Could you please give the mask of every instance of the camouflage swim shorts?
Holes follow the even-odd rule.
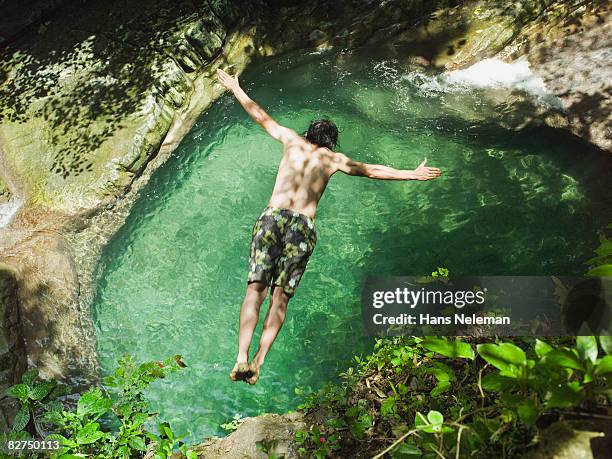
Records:
[[[293,295],[305,270],[308,260],[314,249],[317,238],[313,220],[307,216],[291,210],[278,208],[266,207],[254,225],[250,250],[248,282],[263,282],[269,285],[280,286],[288,296]]]

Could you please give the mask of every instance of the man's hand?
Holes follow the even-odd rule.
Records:
[[[233,92],[241,88],[238,81],[238,76],[233,77],[228,74],[224,71],[218,68],[217,72],[217,76],[219,81],[224,87]]]
[[[413,178],[415,180],[431,180],[436,178],[441,175],[441,170],[437,168],[429,167],[426,166],[427,160],[426,157],[423,162],[412,172]]]

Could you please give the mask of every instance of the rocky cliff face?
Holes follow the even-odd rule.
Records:
[[[25,363],[22,357],[25,351],[20,328],[19,312],[16,293],[17,285],[14,273],[10,267],[0,264],[0,392],[4,393],[6,389],[16,383],[18,377],[25,369]],[[7,431],[10,425],[9,421],[17,412],[17,403],[7,400],[2,403],[0,411],[0,431]]]
[[[525,57],[565,104],[565,110],[539,110],[522,95],[517,95],[515,127],[537,120],[565,128],[604,149],[610,150],[610,58],[609,6],[604,1],[495,1],[355,0],[343,2],[320,0],[305,4],[296,1],[156,0],[144,7],[138,1],[32,2],[35,14],[2,29],[0,72],[0,222],[9,223],[0,228],[0,261],[10,267],[13,288],[6,290],[1,302],[5,310],[18,309],[20,335],[26,351],[13,353],[19,362],[8,366],[14,374],[27,364],[40,367],[42,374],[79,381],[95,379],[97,371],[94,334],[89,311],[98,252],[122,223],[138,191],[153,171],[169,156],[198,116],[222,91],[213,76],[219,66],[241,72],[252,59],[295,49],[334,46],[352,48],[369,44],[400,49],[404,58],[442,70],[463,68],[485,57],[499,56],[509,61]],[[9,319],[0,330],[15,329]],[[13,14],[28,10],[20,3]]]

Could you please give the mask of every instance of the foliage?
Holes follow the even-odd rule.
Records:
[[[235,414],[232,419],[232,420],[226,423],[221,424],[220,427],[225,430],[229,432],[232,432],[236,430],[244,421],[243,417],[239,414]]]
[[[600,236],[600,246],[595,250],[596,256],[586,262],[592,267],[587,273],[588,276],[612,276],[612,240],[604,235]],[[612,229],[612,224],[607,225],[607,229]]]
[[[60,448],[51,453],[51,458],[70,459],[83,457],[105,459],[125,459],[142,457],[147,453],[149,458],[162,459],[169,458],[178,446],[189,459],[196,458],[195,453],[187,450],[175,435],[168,423],[157,423],[157,434],[149,429],[157,415],[150,412],[143,392],[152,382],[163,378],[185,366],[179,355],[161,362],[155,361],[137,364],[130,355],[119,359],[119,366],[113,375],[105,379],[103,387],[91,387],[80,395],[75,405],[71,406],[68,398],[62,402],[57,398],[68,393],[66,387],[55,382],[40,379],[36,371],[27,372],[20,383],[8,389],[7,395],[18,398],[21,407],[13,425],[13,431],[22,433],[23,439],[33,439],[32,434],[49,442],[58,442]],[[55,433],[45,436],[40,422]],[[35,428],[28,432],[23,432],[30,420]],[[113,393],[113,397],[108,392],[109,388]]]
[[[267,459],[284,459],[284,455],[278,454],[274,451],[276,449],[278,442],[277,440],[269,439],[263,439],[256,442],[256,446],[257,450],[267,455]]]
[[[29,424],[34,429],[35,433],[40,434],[41,430],[35,415],[38,410],[52,411],[57,410],[61,405],[56,399],[69,393],[69,387],[52,380],[44,380],[40,379],[38,371],[34,369],[23,374],[21,382],[7,389],[6,395],[19,399],[20,404],[20,408],[14,420],[12,429],[15,433],[24,431]]]
[[[612,396],[612,338],[577,337],[574,343],[560,338],[550,342],[525,339],[478,343],[439,337],[411,337],[377,340],[375,353],[365,359],[356,358],[357,366],[345,373],[343,384],[328,386],[317,393],[307,395],[301,408],[307,413],[310,428],[295,433],[295,440],[303,457],[342,457],[349,455],[438,458],[451,457],[513,457],[521,453],[539,431],[536,423],[543,415],[558,416],[569,409],[580,411],[597,404],[608,405]]]

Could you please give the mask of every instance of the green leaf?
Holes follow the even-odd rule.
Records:
[[[541,358],[553,350],[552,346],[551,346],[547,343],[538,339],[536,339],[535,350],[536,353],[539,358]]]
[[[23,405],[17,413],[14,419],[12,428],[13,432],[19,432],[23,430],[27,425],[30,419],[30,413],[29,406]]]
[[[442,382],[443,381],[453,381],[456,379],[453,370],[447,365],[443,363],[439,362],[434,362],[433,367],[425,369],[427,372],[434,375],[438,381]]]
[[[22,401],[28,400],[29,390],[28,385],[21,383],[23,384],[18,384],[11,387],[6,390],[7,395],[12,397],[17,398]]]
[[[82,394],[77,403],[77,414],[80,416],[85,416],[91,412],[95,404],[102,396],[101,390],[98,388],[91,388]]]
[[[61,412],[64,408],[62,403],[58,400],[51,400],[43,405],[43,409],[48,413],[52,413]]]
[[[294,434],[294,439],[296,444],[298,445],[302,445],[308,438],[308,433],[304,430],[296,430]]]
[[[478,353],[489,363],[498,368],[497,364],[504,366],[507,364],[512,364],[518,366],[526,366],[527,362],[526,355],[524,351],[513,343],[506,342],[498,344],[481,344],[477,346]]]
[[[518,406],[517,410],[519,417],[525,424],[530,425],[534,425],[538,417],[538,412],[532,400],[528,400]]]
[[[119,412],[120,416],[121,417],[125,418],[129,418],[133,412],[134,411],[134,407],[133,403],[129,402],[127,402],[122,404],[117,407],[117,411]]]
[[[568,408],[576,405],[582,402],[584,395],[582,388],[578,383],[569,383],[553,390],[547,404],[548,408]]]
[[[592,364],[597,359],[598,351],[597,339],[593,336],[576,336],[576,346],[578,350],[580,357],[584,360],[590,361]]]
[[[427,420],[428,420],[430,424],[442,424],[444,421],[443,415],[439,412],[434,410],[429,411],[429,412],[427,416]]]
[[[81,445],[94,443],[104,436],[104,432],[99,430],[100,424],[98,423],[89,423],[81,430],[76,434],[76,442]]]
[[[49,435],[44,439],[47,441],[59,441],[62,445],[67,439],[63,436],[59,434],[55,433]]]
[[[96,387],[88,390],[84,393],[82,395],[77,403],[77,415],[83,417],[90,416],[95,419],[96,419],[103,415],[111,409],[113,403],[111,399],[104,397],[100,389]]]
[[[417,411],[415,418],[415,427],[419,429],[429,425],[429,423],[426,417],[422,413],[418,412]]]
[[[110,387],[114,387],[118,386],[118,382],[117,382],[115,377],[111,376],[107,376],[102,379],[102,383],[106,386]]]
[[[459,358],[474,359],[474,352],[470,344],[457,340],[451,340],[432,337],[426,337],[422,343],[423,347],[429,350],[450,358]]]
[[[594,268],[589,270],[586,274],[586,276],[605,277],[612,276],[612,264],[603,264],[605,265],[598,266]]]
[[[527,369],[527,360],[525,352],[517,346],[512,343],[503,343],[499,344],[481,344],[477,346],[478,354],[490,364],[500,370],[500,375],[509,377],[518,378],[523,375],[521,368]]]
[[[555,349],[542,358],[542,362],[552,365],[557,366],[579,370],[583,369],[582,363],[578,357],[575,353],[569,350],[565,349]]]
[[[22,375],[21,381],[22,383],[27,385],[28,386],[32,386],[32,385],[37,378],[38,378],[39,374],[38,370],[34,369],[33,369],[26,372]]]
[[[396,399],[395,397],[388,397],[383,401],[381,405],[380,412],[382,416],[386,416],[391,415],[395,413],[395,409]]]
[[[604,240],[601,244],[595,251],[599,256],[612,256],[612,240]]]
[[[595,374],[600,375],[612,373],[612,355],[607,355],[597,361],[596,362]]]
[[[29,390],[29,398],[39,401],[46,397],[51,391],[55,387],[56,383],[53,381],[42,381]]]
[[[133,416],[132,421],[132,425],[134,429],[138,428],[140,426],[145,422],[147,421],[149,417],[149,413],[138,413]]]
[[[160,424],[159,423],[158,429],[161,434],[166,436],[170,441],[174,441],[174,433],[169,423],[168,422],[164,422]]]
[[[600,345],[601,347],[607,355],[612,354],[612,336],[600,336],[599,339]]]
[[[133,436],[129,438],[128,443],[129,444],[131,448],[141,451],[145,451],[147,450],[145,442],[143,438],[139,436]]]
[[[452,385],[450,381],[446,380],[442,380],[444,381],[440,381],[430,392],[430,395],[434,397],[438,396],[443,393],[447,391]]]
[[[355,421],[350,424],[349,428],[351,432],[351,433],[357,440],[362,439],[366,428],[364,423],[360,421]]]
[[[498,392],[503,391],[517,384],[515,379],[499,375],[498,373],[492,373],[483,377],[481,383],[483,389],[490,391]]]

